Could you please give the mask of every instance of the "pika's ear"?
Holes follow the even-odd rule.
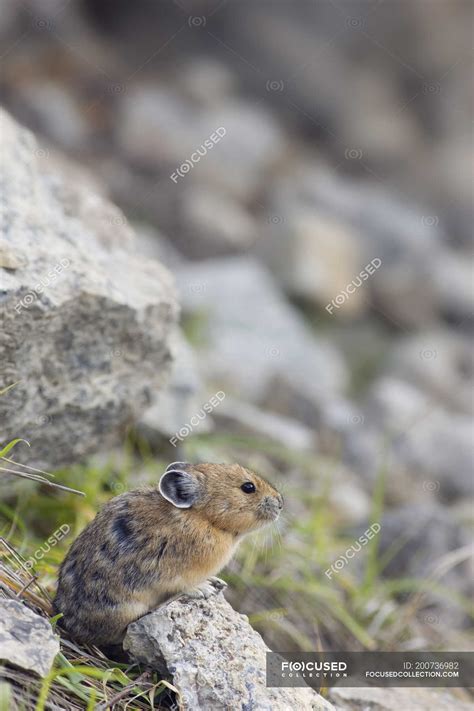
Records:
[[[167,472],[171,470],[178,469],[186,468],[192,466],[190,463],[186,462],[174,462],[170,464],[169,464],[166,469],[165,471]]]
[[[163,497],[175,506],[179,508],[189,508],[196,502],[200,489],[199,484],[195,477],[191,473],[178,469],[168,469],[162,476],[159,482],[159,490]]]

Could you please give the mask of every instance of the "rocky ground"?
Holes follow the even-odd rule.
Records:
[[[63,467],[62,482],[88,492],[89,505],[55,503],[53,522],[84,525],[103,498],[157,474],[150,463],[117,464],[117,449],[132,424],[134,452],[152,452],[155,460],[236,458],[277,480],[288,503],[288,521],[281,530],[282,546],[269,554],[248,550],[230,567],[228,600],[245,613],[272,649],[312,649],[320,639],[325,648],[467,649],[473,568],[470,550],[473,517],[472,342],[473,292],[471,271],[472,165],[470,160],[469,5],[461,1],[445,4],[367,2],[299,4],[293,13],[283,2],[269,12],[264,3],[222,7],[204,0],[162,10],[156,2],[118,3],[113,12],[100,2],[6,2],[0,25],[3,70],[0,96],[9,113],[40,136],[37,143],[5,114],[2,125],[2,192],[4,213],[0,249],[1,389],[20,382],[0,399],[1,443],[23,436],[32,447],[15,449],[17,460],[44,471]],[[330,578],[324,573],[372,523],[381,525],[375,545]],[[361,690],[349,701],[343,689],[332,699],[338,708],[359,708],[368,701]],[[52,531],[28,511],[25,516],[38,541]],[[401,689],[399,699],[369,701],[377,709],[406,707]],[[225,395],[202,421],[197,415],[217,392]],[[412,697],[412,709],[435,707],[421,698]],[[7,505],[20,505],[7,480]],[[54,581],[54,569],[44,569],[46,587]],[[465,697],[445,701],[462,710]],[[100,483],[88,485],[91,471]]]

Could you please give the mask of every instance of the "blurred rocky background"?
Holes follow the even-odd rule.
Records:
[[[289,504],[291,524],[283,532],[283,546],[292,558],[285,569],[268,568],[272,588],[254,584],[236,592],[240,609],[268,608],[273,591],[288,592],[287,578],[301,582],[293,611],[257,619],[271,645],[314,649],[309,600],[321,603],[315,614],[324,644],[386,645],[390,648],[465,646],[473,568],[469,553],[473,519],[472,332],[474,291],[472,273],[472,3],[467,1],[309,0],[288,1],[150,0],[2,0],[0,26],[2,71],[0,101],[15,118],[42,137],[42,163],[54,160],[58,149],[89,171],[126,215],[137,236],[133,252],[147,260],[159,259],[174,274],[182,310],[182,330],[173,335],[174,364],[170,382],[141,412],[137,435],[162,458],[235,456],[273,477],[278,476]],[[343,531],[349,544],[378,516],[382,525],[377,547],[384,564],[377,572],[397,601],[374,598],[355,601],[360,628],[348,622],[340,608],[303,582],[324,576],[325,523]],[[217,390],[226,398],[199,426],[188,427],[191,419]],[[418,580],[431,582],[413,606],[406,603]],[[354,586],[376,574],[351,563]],[[113,213],[107,218],[112,232],[123,233],[125,218]],[[256,561],[250,556],[238,575],[254,570]],[[183,429],[176,449],[168,441]]]

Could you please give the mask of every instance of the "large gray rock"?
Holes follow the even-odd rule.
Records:
[[[0,660],[15,665],[44,677],[49,673],[55,657],[59,651],[59,638],[55,636],[49,622],[35,613],[23,603],[13,600],[0,599]]]
[[[177,279],[184,311],[207,319],[204,328],[204,344],[198,351],[202,371],[209,382],[215,382],[228,394],[234,393],[254,403],[263,403],[275,390],[276,382],[285,391],[290,390],[297,395],[295,416],[301,418],[301,398],[305,398],[310,409],[345,387],[347,374],[342,358],[336,348],[324,338],[313,336],[297,311],[286,302],[268,271],[250,257],[208,260],[178,269]]]
[[[21,436],[30,442],[29,462],[45,468],[53,468],[78,460],[87,453],[100,450],[118,441],[122,428],[137,417],[163,383],[171,361],[168,340],[177,318],[177,304],[171,276],[160,263],[139,257],[134,253],[133,236],[119,210],[106,201],[80,173],[41,148],[30,133],[17,125],[7,114],[1,113],[0,133],[2,137],[0,277],[0,389],[17,381],[16,386],[0,399],[0,416],[3,442]]]
[[[266,686],[266,654],[269,650],[258,633],[250,626],[247,617],[238,613],[227,603],[221,591],[206,600],[190,599],[184,596],[160,608],[130,625],[123,645],[136,659],[172,676],[172,683],[179,690],[183,710],[188,711],[232,711],[238,708],[250,708],[254,711],[291,711],[295,709],[319,711],[330,711],[334,707],[309,688],[271,688]]]

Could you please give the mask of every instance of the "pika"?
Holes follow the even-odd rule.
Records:
[[[169,599],[183,593],[196,597],[206,597],[214,590],[210,580],[228,563],[242,538],[247,534],[277,519],[283,506],[282,496],[268,481],[239,465],[176,462],[169,465],[161,477],[158,486],[132,490],[111,499],[74,541],[60,568],[57,592],[53,604],[54,612],[64,614],[60,623],[76,640],[101,647],[120,645],[128,625]]]

